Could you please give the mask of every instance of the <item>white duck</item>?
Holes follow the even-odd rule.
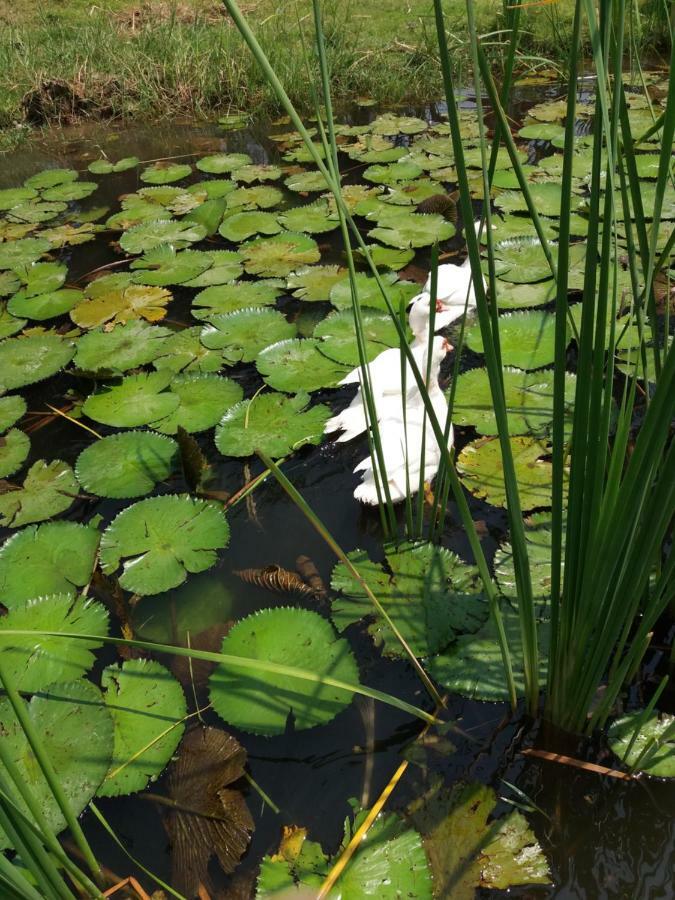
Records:
[[[467,257],[462,265],[444,264],[439,266],[437,272],[437,304],[441,304],[442,310],[440,316],[443,320],[443,325],[439,324],[435,327],[440,329],[451,323],[476,307],[476,297],[469,257]],[[431,294],[431,274],[423,287],[423,293]],[[482,221],[478,220],[474,224],[477,235]],[[483,287],[487,287],[485,279],[482,275]]]
[[[422,443],[424,437],[424,481],[430,481],[436,473],[441,459],[441,452],[419,392],[416,387],[406,396],[406,422],[404,428],[402,403],[400,397],[397,404],[389,403],[381,416],[378,409],[378,427],[382,444],[384,463],[390,495],[393,502],[399,502],[418,490],[422,463]],[[445,426],[448,408],[446,399],[438,383],[438,373],[442,359],[451,348],[445,338],[434,338],[431,365],[431,375],[428,386],[430,400],[441,427]],[[368,457],[357,465],[353,471],[363,473],[362,481],[354,493],[355,499],[374,506],[378,501],[372,457]],[[454,436],[451,426],[449,434],[448,445],[452,447]]]

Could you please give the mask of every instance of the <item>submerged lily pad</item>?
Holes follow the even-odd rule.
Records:
[[[78,341],[76,354],[73,361],[75,366],[86,371],[119,374],[151,362],[160,355],[167,339],[172,333],[169,328],[148,324],[144,319],[131,319],[123,325],[116,325],[111,331],[104,328],[93,330],[81,336]]]
[[[254,399],[241,401],[226,412],[216,430],[215,440],[216,446],[223,455],[239,457],[252,455],[258,449],[275,458],[279,458],[306,444],[318,444],[322,437],[324,425],[332,413],[327,406],[320,404],[307,409],[309,398],[307,394],[299,394],[291,398],[284,394],[274,392],[255,395]]]
[[[159,162],[143,170],[140,175],[140,180],[146,183],[156,185],[164,185],[173,183],[182,180],[190,175],[192,171],[192,167],[188,164],[172,163],[168,163]]]
[[[425,657],[440,652],[460,634],[475,631],[486,621],[488,607],[481,593],[477,569],[465,563],[450,550],[426,543],[416,544],[408,542],[396,547],[385,547],[386,559],[384,564],[374,563],[364,551],[356,550],[348,554],[350,560],[382,605],[416,656]],[[377,646],[381,646],[386,656],[405,657],[405,651],[387,622],[377,611],[361,585],[342,562],[333,569],[331,587],[342,594],[332,604],[332,618],[339,631],[364,618],[371,619],[368,630]]]
[[[241,386],[231,379],[214,374],[196,374],[177,375],[170,383],[170,392],[179,400],[178,404],[170,414],[152,423],[152,427],[165,434],[174,434],[181,428],[190,433],[203,431],[216,425],[228,408],[240,400],[243,394]]]
[[[296,667],[317,676],[316,680],[307,680],[264,670],[219,663],[210,679],[210,699],[216,712],[226,721],[245,731],[266,735],[280,734],[285,731],[290,713],[297,731],[330,721],[352,701],[352,692],[328,685],[320,680],[322,675],[354,685],[358,685],[358,669],[347,641],[337,638],[329,622],[317,613],[303,609],[282,608],[263,610],[248,616],[235,624],[223,641],[222,654]]]
[[[314,337],[322,339],[317,348],[325,355],[335,361],[354,368],[360,364],[353,314],[351,310],[333,312],[319,323],[314,330]],[[385,349],[399,345],[399,338],[394,323],[388,315],[369,310],[364,310],[361,317],[366,355],[369,361],[373,359]]]
[[[6,391],[41,381],[52,376],[62,369],[74,356],[76,348],[76,341],[60,335],[52,331],[37,333],[9,338],[0,343],[0,391]]]
[[[99,532],[93,528],[69,522],[55,522],[28,526],[8,539],[0,548],[0,590],[3,604],[11,610],[20,602],[44,595],[66,593],[73,596],[76,587],[83,587],[91,579],[99,540]]]
[[[129,254],[138,254],[146,252],[164,244],[171,244],[176,249],[182,249],[195,242],[202,240],[207,234],[206,228],[201,224],[188,221],[178,221],[160,218],[135,225],[124,232],[119,241],[121,248]]]
[[[270,235],[280,233],[282,227],[273,213],[261,211],[247,211],[233,214],[224,219],[219,229],[220,235],[231,242],[238,243],[258,234]]]
[[[242,245],[240,249],[244,259],[244,267],[247,273],[267,277],[285,277],[298,268],[319,261],[320,254],[316,241],[307,235],[289,232],[284,232],[271,237],[255,239]]]
[[[496,506],[507,506],[500,443],[498,438],[484,438],[466,445],[457,458],[457,469],[465,486],[476,496]],[[552,478],[552,463],[544,458],[550,455],[550,448],[543,441],[530,437],[514,437],[510,439],[521,505],[524,510],[551,506]]]
[[[608,731],[608,738],[611,749],[625,764],[649,775],[664,778],[675,778],[675,716],[654,710],[643,723],[644,711],[638,710],[629,713],[611,724]]]
[[[277,390],[293,393],[300,391],[310,392],[326,387],[334,387],[351,369],[332,360],[320,352],[319,347],[321,342],[317,339],[290,339],[280,341],[262,350],[257,356],[256,365],[266,383]]]
[[[555,360],[555,314],[537,310],[523,312],[509,313],[499,316],[499,332],[502,364],[526,370],[534,370],[550,364]],[[467,346],[476,353],[483,353],[483,343],[480,327],[476,324],[467,329],[465,337]]]
[[[176,750],[185,729],[184,718],[187,712],[185,698],[180,684],[163,665],[151,659],[129,659],[120,666],[112,665],[104,669],[101,678],[104,700],[112,718],[114,729],[113,751],[109,770],[97,792],[98,796],[110,797],[130,794],[144,790],[150,782],[156,780]]]
[[[241,362],[252,362],[262,349],[278,341],[293,337],[296,333],[296,326],[288,322],[280,311],[256,307],[249,309],[243,309],[230,313],[211,316],[208,324],[204,326],[201,337],[203,345],[210,349],[222,350],[223,359],[231,365]]]
[[[124,589],[140,595],[163,593],[183,583],[189,574],[204,571],[215,564],[218,552],[227,545],[229,538],[229,526],[219,505],[184,495],[152,497],[125,508],[111,523],[101,537],[100,564],[105,574],[114,574],[122,564],[123,571],[118,580]]]
[[[16,428],[12,428],[5,434],[0,436],[0,478],[4,478],[13,474],[20,469],[27,457],[30,450],[30,439],[25,433]]]
[[[82,407],[83,413],[95,421],[118,427],[132,428],[165,418],[177,409],[180,401],[178,396],[166,390],[173,377],[172,372],[153,372],[127,376],[112,385],[104,386],[96,393],[89,396]]]
[[[120,499],[142,496],[151,492],[157,483],[169,477],[178,454],[177,444],[171,438],[150,432],[132,431],[102,438],[83,450],[78,458],[75,469],[78,479],[84,490],[99,496]]]
[[[91,682],[79,681],[52,684],[44,693],[34,696],[26,706],[26,710],[40,738],[42,745],[74,815],[79,816],[94,795],[109,766],[113,734],[112,720],[101,700],[100,691]],[[56,835],[66,827],[66,822],[8,699],[0,701],[0,723],[5,750],[15,763],[23,781],[31,792],[47,821],[49,827]],[[22,810],[27,811],[23,800],[17,800]],[[8,846],[6,836],[1,836],[3,846]]]
[[[102,604],[81,596],[73,598],[71,594],[55,594],[27,600],[16,604],[8,614],[0,619],[0,655],[3,666],[14,683],[20,684],[22,692],[35,693],[58,681],[75,680],[91,669],[95,661],[94,651],[103,645],[95,636],[104,637],[108,635],[108,613]],[[48,631],[61,631],[94,636],[94,640],[89,641],[47,636]],[[4,630],[24,630],[35,633],[27,635],[3,635]]]
[[[79,486],[72,469],[67,463],[57,459],[48,463],[43,460],[36,461],[29,470],[21,488],[0,493],[0,526],[15,528],[54,517],[70,507],[79,493]]]

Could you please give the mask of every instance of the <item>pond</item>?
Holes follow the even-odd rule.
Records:
[[[351,649],[361,683],[431,712],[433,706],[415,671],[382,628],[341,606],[333,551],[272,476],[253,482],[266,467],[253,455],[246,429],[256,428],[296,489],[342,548],[365,551],[381,590],[404,573],[409,557],[381,569],[383,532],[377,509],[356,503],[354,466],[368,453],[365,437],[341,444],[321,436],[329,411],[343,410],[355,391],[336,384],[359,360],[348,328],[349,290],[338,224],[312,167],[287,123],[278,120],[231,131],[190,123],[89,126],[51,134],[5,157],[0,179],[0,261],[10,245],[18,255],[1,265],[0,393],[22,398],[0,444],[0,474],[9,481],[0,498],[0,578],[12,627],[103,634],[106,608],[112,635],[218,651],[232,625],[264,609],[277,615],[252,621],[250,641],[324,640],[344,681],[346,651],[329,624],[331,616]],[[303,709],[267,711],[257,688],[233,701],[231,681],[206,689],[211,664],[155,653],[164,670],[133,661],[148,654],[97,643],[89,660],[54,650],[50,677],[19,653],[17,686],[28,694],[83,676],[130,706],[161,710],[162,733],[114,714],[116,755],[95,805],[136,863],[117,845],[92,811],[84,812],[83,827],[101,864],[121,877],[134,874],[149,892],[154,885],[141,866],[193,896],[196,873],[217,897],[255,897],[256,874],[265,856],[270,880],[283,828],[301,827],[332,858],[356,809],[372,807],[404,759],[410,761],[385,810],[411,814],[417,798],[439,791],[458,816],[455,831],[469,828],[467,847],[484,847],[480,825],[468,820],[472,796],[481,798],[486,819],[524,813],[526,833],[511,855],[529,847],[536,858],[533,878],[499,882],[486,850],[482,870],[465,872],[441,896],[613,898],[670,896],[675,855],[673,780],[625,780],[521,753],[527,747],[545,748],[620,770],[621,764],[603,741],[579,742],[511,712],[507,703],[458,686],[458,673],[430,668],[448,698],[442,726],[425,730],[416,716],[360,695],[349,704],[328,702],[326,715],[303,724]],[[442,262],[463,260],[466,248],[451,191],[456,178],[441,106],[392,112],[355,107],[342,113],[341,162],[353,211],[380,257],[395,303],[408,304],[428,276],[431,244],[439,238]],[[554,322],[545,259],[528,239],[534,232],[507,159],[496,170],[500,279],[504,364],[511,367],[514,432],[530,468],[548,466]],[[480,334],[470,319],[459,367],[454,423],[458,467],[486,555],[508,567],[507,516],[486,448],[495,442]],[[245,751],[246,773],[215,753],[235,829],[223,835],[207,829],[204,851],[189,813],[209,792],[209,783],[171,762],[182,728],[162,734],[181,706],[193,713],[197,703],[200,721],[235,737]],[[551,237],[559,207],[560,85],[515,90],[510,114],[526,125],[518,143]],[[452,500],[442,526],[443,565],[478,592],[469,543]],[[583,174],[588,170],[590,93],[579,92],[577,256],[571,258],[571,289],[583,278]],[[363,268],[363,306],[368,308],[371,358],[398,339],[382,320],[382,304]],[[461,103],[477,215],[482,207],[475,107],[469,91]],[[670,622],[665,621],[639,690],[648,698],[662,672]],[[87,524],[104,536],[98,551],[81,532],[47,532],[47,520]],[[551,474],[530,485],[526,510],[545,510]],[[15,613],[42,594],[62,596],[41,619]],[[423,868],[415,841],[384,851]],[[88,721],[67,733],[73,747],[94,739],[95,723]],[[643,154],[644,193],[653,189],[655,147]],[[410,211],[439,194],[446,198],[445,215]],[[675,204],[672,185],[664,206],[663,244],[672,228]],[[74,591],[86,587],[97,613],[72,607]],[[392,841],[409,840],[401,819],[387,821]],[[475,794],[446,799],[443,786],[470,785]],[[290,653],[276,661],[309,669],[305,656]],[[297,576],[279,591],[273,565]],[[208,858],[219,839],[228,874]],[[192,528],[183,558],[176,563],[175,542]],[[327,590],[308,588],[308,560]],[[272,388],[281,407],[254,409]],[[647,117],[638,98],[631,109],[636,129]],[[103,778],[90,789],[76,788],[84,810]],[[569,378],[573,387],[576,350],[570,333]],[[167,498],[139,517],[140,504],[153,497]],[[32,548],[14,552],[21,534],[31,536]],[[128,759],[153,753],[147,771]],[[441,367],[447,386],[455,357],[452,353]],[[619,361],[629,371],[630,331]],[[307,620],[281,612],[289,607],[309,610]],[[187,768],[204,748],[183,752]],[[326,859],[314,858],[315,872],[326,872]],[[281,851],[292,855],[292,831]],[[467,449],[482,461],[470,467]],[[112,739],[101,725],[101,745]]]

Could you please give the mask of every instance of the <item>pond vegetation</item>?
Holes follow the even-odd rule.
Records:
[[[621,789],[616,805],[672,825],[657,802],[644,804],[631,788],[673,800],[675,721],[672,708],[673,564],[675,361],[672,333],[675,196],[675,70],[624,74],[624,4],[576,0],[565,94],[510,107],[521,25],[519,5],[504,11],[510,32],[499,89],[468,3],[470,91],[459,105],[441,3],[433,5],[446,103],[432,108],[334,115],[320,4],[314,1],[313,121],[304,122],[234,0],[227,8],[285,114],[270,125],[264,154],[246,131],[230,130],[217,151],[151,160],[105,152],[86,167],[51,166],[0,189],[0,677],[0,882],[7,897],[142,896],[159,886],[169,896],[466,897],[524,887],[528,896],[649,896],[639,862],[620,877],[570,871],[571,843],[542,787],[548,778],[575,799]],[[638,823],[636,858],[652,858],[656,896],[670,886],[669,844]],[[582,33],[592,46],[594,90],[580,82]],[[168,861],[158,837],[160,816],[171,849]],[[573,829],[589,814],[576,806]]]

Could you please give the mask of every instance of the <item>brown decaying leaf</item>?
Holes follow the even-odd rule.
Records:
[[[216,664],[210,661],[180,656],[173,656],[170,666],[172,671],[175,676],[187,690],[190,697],[192,685],[197,693],[206,688],[208,679]],[[221,648],[223,639],[232,627],[233,622],[217,622],[197,634],[190,636],[189,646],[193,649],[212,652],[219,652]]]
[[[226,874],[233,872],[249,843],[254,824],[241,792],[226,787],[243,776],[246,756],[244,748],[227,732],[211,727],[200,727],[186,733],[179,750],[178,757],[171,767],[168,782],[169,797],[179,808],[168,813],[164,822],[172,847],[172,886],[191,899],[198,894],[201,885],[209,894],[214,892],[208,872],[209,861],[214,854]]]
[[[210,467],[195,438],[186,431],[183,427],[179,426],[177,432],[176,439],[179,447],[181,463],[184,477],[190,491],[195,492],[199,490]]]
[[[311,558],[305,555],[301,555],[296,558],[296,569],[303,579],[313,590],[317,597],[325,597],[327,593],[325,584],[316,566]]]
[[[260,569],[250,568],[239,570],[233,570],[233,573],[246,582],[271,591],[283,593],[289,593],[307,597],[314,597],[316,592],[303,581],[297,573],[284,569],[277,565],[270,565]]]

